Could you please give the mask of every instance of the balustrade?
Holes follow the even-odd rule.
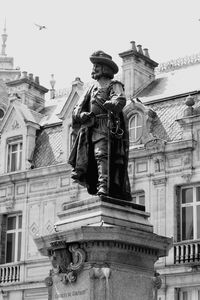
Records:
[[[22,267],[18,264],[8,264],[4,265],[1,265],[0,268],[0,284],[4,284],[15,283],[20,281],[20,267]]]
[[[199,240],[197,241],[191,241],[189,242],[185,241],[177,243],[174,244],[174,262],[175,264],[188,263],[200,262],[200,242]]]

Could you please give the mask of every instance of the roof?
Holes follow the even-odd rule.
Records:
[[[153,129],[152,134],[157,137],[166,141],[175,141],[180,140],[182,139],[183,129],[177,121],[177,119],[181,116],[183,116],[183,113],[186,107],[184,102],[185,98],[173,99],[168,101],[162,102],[158,102],[150,105],[151,109],[152,109],[156,112],[157,116],[156,120],[153,126]]]
[[[157,75],[155,80],[151,83],[141,92],[137,95],[143,103],[146,103],[171,97],[175,95],[181,95],[200,91],[200,83],[199,79],[200,71],[200,63],[191,65],[175,70],[171,70],[165,73],[161,73]]]
[[[60,125],[56,125],[56,126],[43,129],[39,132],[36,141],[35,150],[33,156],[33,164],[35,168],[53,165],[59,164],[59,163],[63,162],[62,147],[62,126]]]
[[[45,126],[60,123],[61,121],[61,120],[58,116],[66,102],[71,90],[70,88],[69,90],[62,95],[59,96],[53,99],[46,100],[45,103],[45,107],[39,112],[44,115],[40,123],[41,126]]]

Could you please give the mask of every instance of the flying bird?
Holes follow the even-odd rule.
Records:
[[[37,24],[35,22],[35,24],[38,28],[39,30],[46,29],[47,29],[46,26]]]

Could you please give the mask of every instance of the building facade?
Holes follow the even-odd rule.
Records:
[[[148,50],[131,42],[131,49],[119,54],[122,59],[122,77],[127,97],[127,104],[124,110],[128,120],[130,139],[129,172],[133,202],[145,206],[146,211],[150,213],[150,221],[153,225],[155,233],[174,238],[174,244],[167,257],[159,260],[155,266],[162,279],[162,285],[157,296],[157,300],[200,300],[200,292],[200,173],[200,84],[199,80],[200,68],[200,56],[198,55],[176,60],[160,66],[149,57]],[[48,298],[44,278],[48,276],[51,267],[48,259],[40,255],[33,238],[53,233],[55,222],[65,214],[65,207],[68,202],[77,199],[87,199],[89,196],[84,188],[71,181],[70,176],[70,166],[66,163],[73,141],[71,125],[72,109],[83,94],[86,87],[77,77],[69,89],[59,93],[54,90],[55,80],[51,80],[52,87],[50,99],[46,100],[45,95],[49,90],[41,85],[37,76],[16,70],[11,66],[9,74],[5,72],[3,63],[7,58],[5,54],[5,42],[3,42],[0,64],[0,132],[1,136],[0,147],[0,299],[17,300],[43,300]],[[14,75],[12,70],[19,71]]]

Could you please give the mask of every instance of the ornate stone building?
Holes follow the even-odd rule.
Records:
[[[122,59],[122,75],[128,101],[125,110],[128,119],[130,138],[129,174],[132,192],[133,202],[145,206],[146,211],[150,213],[150,219],[156,233],[174,238],[174,243],[168,257],[159,260],[155,267],[161,275],[162,281],[161,289],[157,293],[157,300],[200,300],[200,220],[200,175],[200,85],[199,81],[200,69],[200,56],[194,56],[170,62],[160,66],[149,57],[148,50],[131,42],[131,49],[119,54]],[[49,91],[40,84],[38,77],[13,69],[13,63],[10,68],[4,67],[7,60],[5,53],[5,32],[4,30],[2,50],[0,58],[0,129],[1,138],[0,143],[0,278],[0,300],[19,300],[47,300],[47,289],[43,279],[48,276],[50,268],[49,260],[40,255],[34,241],[35,237],[53,233],[55,223],[65,215],[66,204],[73,199],[85,199],[89,197],[85,189],[70,180],[70,169],[67,160],[73,140],[71,128],[71,112],[86,87],[77,77],[69,90],[57,92],[53,89],[55,82],[53,76],[51,82],[51,95],[49,100],[45,100],[45,94]],[[4,72],[8,68],[10,72]]]

